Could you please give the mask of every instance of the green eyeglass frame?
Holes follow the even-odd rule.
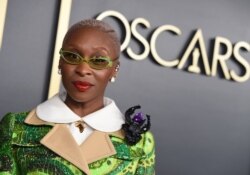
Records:
[[[61,57],[65,62],[69,64],[76,65],[80,64],[84,62],[88,64],[91,68],[101,70],[101,69],[105,69],[109,68],[113,66],[113,62],[117,61],[118,58],[111,60],[111,58],[105,56],[104,58],[103,56],[99,57],[85,58],[80,55],[77,53],[60,49],[59,53]]]

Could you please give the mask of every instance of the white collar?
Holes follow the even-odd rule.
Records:
[[[37,116],[42,120],[52,123],[65,123],[67,124],[82,120],[83,121],[96,130],[98,130],[104,132],[113,132],[121,129],[122,124],[124,123],[124,119],[123,115],[118,108],[113,100],[109,98],[105,97],[104,100],[104,106],[103,108],[88,115],[82,118],[76,114],[69,108],[68,107],[59,96],[58,94],[43,103],[39,104],[36,109]]]

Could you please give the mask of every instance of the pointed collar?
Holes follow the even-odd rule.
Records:
[[[78,121],[83,121],[96,130],[104,132],[114,132],[120,130],[123,123],[124,123],[124,119],[123,115],[118,108],[113,100],[109,98],[104,97],[104,106],[103,108],[88,115],[83,117],[81,117],[76,114],[67,106],[59,95],[55,95],[55,96],[41,104],[37,106],[36,111],[38,118],[49,123],[63,124],[72,123]]]

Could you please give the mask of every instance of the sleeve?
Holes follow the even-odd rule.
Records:
[[[14,114],[10,113],[7,113],[0,122],[0,175],[5,175],[18,174],[17,171],[17,167],[15,162],[15,158],[14,158],[12,145],[11,143],[12,139],[12,135],[15,121],[15,117]]]
[[[137,166],[136,173],[134,174],[139,175],[154,175],[155,173],[155,144],[153,136],[151,132],[147,132],[146,134],[145,132],[144,140],[143,149],[145,153],[145,155],[141,158],[140,159]]]

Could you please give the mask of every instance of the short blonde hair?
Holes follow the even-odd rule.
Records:
[[[94,19],[87,19],[78,22],[71,26],[67,32],[64,38],[64,39],[63,43],[69,35],[71,33],[76,30],[80,28],[84,28],[87,27],[96,29],[100,31],[108,34],[114,46],[114,48],[119,58],[120,52],[120,45],[121,47],[120,41],[116,32],[109,24],[103,21],[98,20]]]

